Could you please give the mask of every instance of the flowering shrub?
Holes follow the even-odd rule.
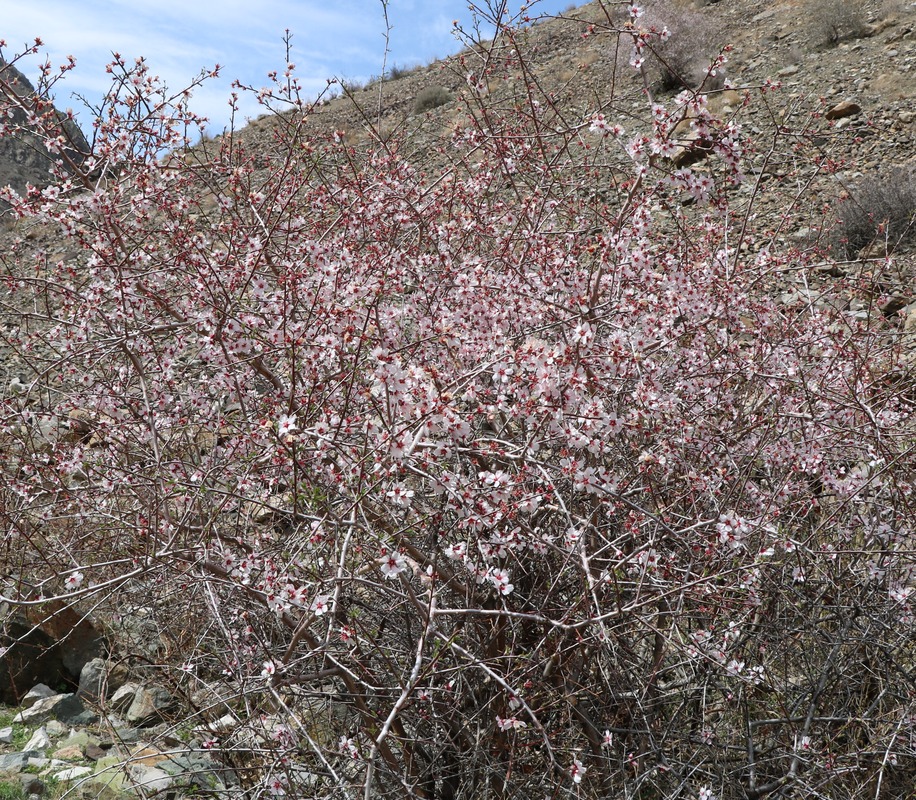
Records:
[[[235,724],[218,738],[201,728],[201,748],[219,751],[266,794],[300,797],[763,797],[791,786],[801,795],[864,797],[903,789],[914,768],[912,450],[916,434],[901,345],[882,317],[848,312],[855,285],[826,286],[818,301],[789,307],[775,299],[781,269],[806,269],[731,199],[743,179],[741,130],[711,115],[702,97],[685,93],[620,128],[612,105],[564,125],[535,82],[518,106],[470,89],[463,98],[472,113],[456,128],[436,173],[409,164],[391,144],[363,154],[316,129],[289,73],[259,96],[278,111],[271,148],[248,152],[240,137],[226,136],[208,160],[170,155],[198,123],[182,93],[169,98],[144,65],[115,61],[107,107],[96,123],[93,151],[55,186],[5,198],[23,224],[56,226],[80,256],[54,263],[21,241],[3,258],[5,346],[19,357],[25,391],[2,406],[6,598],[24,606],[52,596],[99,609],[140,601],[152,610],[173,646],[160,653],[164,674],[187,693],[206,686],[233,704]],[[674,168],[674,129],[688,116],[706,159]],[[523,49],[474,67],[480,81],[525,62]],[[598,32],[631,43],[643,33],[610,25]],[[224,714],[218,705],[197,710],[202,724]],[[39,115],[49,138],[59,135],[54,117]]]

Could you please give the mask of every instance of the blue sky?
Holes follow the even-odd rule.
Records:
[[[0,0],[0,39],[6,39],[5,55],[9,57],[40,36],[44,44],[42,49],[56,67],[73,54],[78,66],[56,90],[57,106],[81,111],[73,92],[97,102],[109,85],[103,68],[115,50],[130,62],[144,55],[152,73],[160,76],[172,90],[185,87],[202,69],[222,65],[221,77],[196,90],[191,108],[211,119],[211,132],[218,133],[228,124],[230,83],[235,78],[258,88],[267,84],[267,72],[285,69],[284,30],[292,32],[292,59],[307,96],[315,96],[333,76],[359,81],[380,73],[386,40],[381,0],[175,0],[33,0],[29,2]],[[456,52],[460,46],[453,33],[453,19],[466,26],[472,23],[468,3],[461,0],[388,0],[388,18],[392,29],[388,64],[414,65]],[[571,0],[540,0],[529,4],[529,14],[557,14],[572,5]],[[256,117],[263,111],[251,97],[241,104],[242,115]],[[20,66],[34,83],[37,59]],[[518,12],[522,0],[509,0],[510,13]]]

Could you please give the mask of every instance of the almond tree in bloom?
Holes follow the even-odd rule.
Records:
[[[2,263],[3,347],[16,359],[24,391],[3,400],[3,598],[25,608],[55,596],[101,616],[141,602],[163,631],[162,681],[216,691],[234,704],[235,728],[202,744],[254,778],[260,796],[371,798],[657,797],[898,796],[916,772],[913,685],[913,382],[895,326],[878,313],[871,285],[826,283],[815,302],[780,303],[777,288],[786,272],[815,276],[815,266],[779,239],[789,219],[758,219],[743,187],[750,142],[734,120],[715,118],[701,92],[645,103],[645,115],[617,124],[618,109],[641,93],[629,74],[587,113],[573,118],[533,79],[520,30],[500,23],[499,34],[453,64],[478,83],[521,74],[510,98],[468,86],[455,130],[418,164],[409,142],[382,138],[362,152],[315,124],[315,107],[300,99],[292,68],[258,96],[275,117],[271,143],[248,149],[238,135],[183,153],[202,122],[188,109],[189,92],[168,93],[142,62],[111,64],[112,88],[94,122],[92,151],[76,157],[61,146],[57,182],[21,196],[6,190],[18,237]],[[614,14],[584,33],[640,57],[660,34],[639,28],[639,10]],[[0,81],[0,115],[23,104],[52,145],[62,133],[57,115],[42,98],[54,76],[50,65],[36,97],[21,98]],[[705,159],[681,158],[675,128],[690,118]],[[52,231],[66,255],[31,246],[28,231]],[[217,705],[193,711],[200,725],[226,713]],[[751,86],[747,102],[777,102]]]

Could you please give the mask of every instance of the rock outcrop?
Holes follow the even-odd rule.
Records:
[[[50,171],[54,158],[47,150],[39,137],[25,127],[27,116],[24,111],[14,111],[12,118],[4,120],[4,124],[17,129],[14,136],[0,138],[0,187],[9,185],[19,193],[23,193],[28,185],[43,187],[54,181]],[[65,137],[71,140],[66,152],[78,162],[89,149],[86,139],[76,124],[66,120],[64,115],[58,111]],[[35,92],[34,87],[26,77],[12,65],[0,61],[0,75],[14,86],[19,96],[27,101]],[[0,200],[0,212],[6,205]]]
[[[56,687],[78,687],[82,670],[87,663],[105,654],[107,650],[105,638],[95,624],[72,608],[60,602],[50,601],[39,606],[29,606],[8,610],[0,609],[0,618],[7,617],[0,640],[0,702],[18,705],[29,690],[38,683]]]

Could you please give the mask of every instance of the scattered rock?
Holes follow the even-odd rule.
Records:
[[[133,682],[127,682],[115,691],[111,697],[109,703],[110,707],[116,711],[125,711],[131,706],[139,689],[139,685]]]
[[[65,783],[74,781],[93,774],[93,768],[86,766],[74,766],[51,775],[56,781]]]
[[[20,705],[25,695],[37,684],[54,685],[77,683],[83,664],[107,651],[105,639],[92,622],[72,607],[60,601],[48,601],[38,606],[30,606],[18,609],[6,620],[5,629],[0,636],[0,701],[10,705]]]
[[[29,709],[40,700],[54,696],[56,693],[46,685],[39,683],[31,688],[23,698],[20,704],[22,709]]]
[[[12,742],[13,731],[12,727],[6,726],[8,727],[0,728],[0,743],[8,744]]]
[[[916,116],[913,112],[903,110],[898,113],[898,118],[902,123],[907,124],[911,124]]]
[[[85,746],[85,754],[86,758],[96,761],[106,756],[106,751],[100,746],[94,743],[90,743]]]
[[[174,782],[173,777],[163,770],[156,767],[139,764],[132,764],[129,768],[130,779],[142,793],[147,796],[161,792],[170,788]]]
[[[6,754],[0,754],[0,773],[5,772],[20,772],[26,768],[29,764],[29,759],[42,756],[40,751],[26,751]]]
[[[850,101],[842,101],[827,111],[824,117],[828,120],[836,120],[857,115],[862,111],[861,106],[854,102]]]
[[[40,796],[44,795],[46,787],[43,781],[37,776],[30,774],[25,774],[21,776],[21,783],[23,792],[29,795],[36,795]]]
[[[82,725],[89,724],[97,719],[96,715],[85,709],[74,693],[56,695],[42,699],[37,702],[29,708],[22,711],[12,721],[27,724],[39,724],[51,719],[56,719],[61,722],[73,725]]]
[[[906,308],[909,302],[909,299],[905,297],[897,295],[889,298],[885,303],[880,306],[881,313],[884,317],[889,318],[893,317]]]
[[[46,729],[42,726],[35,730],[31,737],[23,749],[27,751],[39,750],[43,750],[51,746],[51,741],[48,735]]]
[[[83,759],[84,755],[82,748],[76,745],[70,745],[57,749],[52,755],[53,758],[65,761],[78,761]]]
[[[907,315],[904,323],[904,330],[911,333],[916,331],[916,309],[912,309]]]
[[[155,686],[140,687],[135,694],[134,698],[126,714],[126,720],[130,723],[142,726],[153,724],[160,721],[164,718],[164,714],[175,706],[175,701],[173,697],[165,688]]]
[[[78,695],[82,700],[94,703],[104,696],[107,675],[106,662],[100,658],[94,658],[87,662],[83,667],[80,673]]]

